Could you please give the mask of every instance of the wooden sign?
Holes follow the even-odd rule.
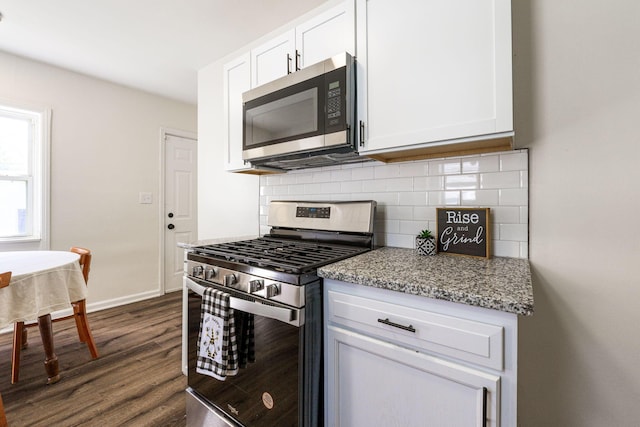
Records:
[[[438,232],[437,241],[437,248],[438,252],[472,256],[479,257],[490,258],[490,208],[437,208],[437,228]]]

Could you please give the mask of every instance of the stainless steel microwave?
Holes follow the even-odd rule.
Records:
[[[318,63],[251,90],[243,94],[243,159],[254,165],[288,170],[322,166],[363,160],[358,156],[355,134],[355,72],[354,59],[346,52]]]

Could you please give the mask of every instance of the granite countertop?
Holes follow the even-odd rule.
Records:
[[[373,251],[319,268],[318,273],[321,277],[427,297],[523,315],[533,315],[534,303],[529,263],[528,259],[505,258],[497,257],[489,259],[441,254],[433,256],[424,256],[416,255],[413,249],[384,247]]]

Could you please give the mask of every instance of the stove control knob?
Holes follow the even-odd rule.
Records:
[[[230,286],[237,283],[237,279],[235,275],[236,274],[230,273],[232,274],[226,274],[224,277],[224,286]]]
[[[204,270],[204,276],[205,280],[211,280],[216,277],[217,273],[215,269],[212,267],[206,267]]]
[[[202,277],[203,273],[203,267],[204,266],[196,265],[192,267],[192,276],[197,277]]]
[[[278,284],[268,284],[262,290],[255,292],[255,294],[268,299],[278,295],[280,294],[280,285]]]
[[[254,293],[263,289],[264,285],[264,281],[260,279],[249,280],[249,291],[250,293]]]
[[[266,287],[266,296],[267,298],[271,298],[280,294],[280,286],[277,284],[271,284]]]

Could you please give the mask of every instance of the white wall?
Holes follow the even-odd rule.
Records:
[[[67,250],[72,245],[88,247],[94,254],[90,279],[89,308],[159,294],[160,286],[159,265],[160,245],[159,202],[160,178],[160,131],[162,127],[196,132],[196,106],[182,103],[12,55],[0,51],[0,99],[38,105],[52,109],[51,155],[51,250]],[[152,192],[154,203],[145,205],[138,203],[139,191]]]
[[[596,0],[521,0],[513,2],[515,105],[516,140],[518,147],[530,147],[530,259],[534,276],[535,315],[521,320],[519,355],[519,422],[521,426],[561,426],[565,427],[636,426],[640,424],[640,332],[640,227],[637,222],[640,209],[640,25],[640,3],[634,0],[607,2]]]

